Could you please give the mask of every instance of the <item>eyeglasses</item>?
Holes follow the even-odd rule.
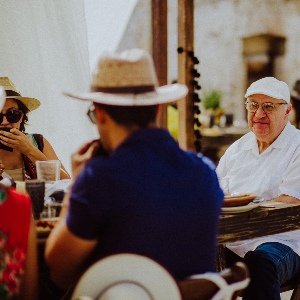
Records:
[[[94,105],[91,105],[88,110],[87,114],[91,121],[91,122],[95,124],[96,122],[95,107]]]
[[[275,103],[275,104],[270,102],[270,103],[268,102],[260,104],[259,104],[256,102],[247,102],[249,101],[245,102],[246,108],[249,112],[256,112],[258,109],[260,105],[265,113],[269,113],[273,112],[276,108],[277,105],[287,105],[287,103]]]
[[[0,113],[0,125],[3,121],[4,117],[5,116],[8,122],[11,123],[16,123],[21,119],[22,115],[23,114],[21,110],[11,110],[6,113],[7,114]]]

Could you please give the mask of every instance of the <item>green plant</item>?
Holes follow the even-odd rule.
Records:
[[[221,92],[217,90],[211,90],[207,92],[204,92],[203,95],[204,96],[202,100],[204,107],[206,110],[211,109],[215,111],[216,109],[221,108],[221,102],[222,96],[223,96]]]

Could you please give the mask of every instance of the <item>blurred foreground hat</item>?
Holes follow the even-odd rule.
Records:
[[[262,94],[276,99],[280,99],[284,100],[288,103],[290,103],[290,93],[288,85],[284,82],[280,81],[273,77],[266,77],[252,83],[247,90],[245,95],[245,99],[251,95],[258,94]]]
[[[71,300],[82,299],[86,299],[83,297],[90,297],[87,299],[107,300],[111,299],[118,300],[123,300],[127,299],[134,300],[182,300],[179,288],[175,280],[166,269],[152,259],[140,255],[123,253],[109,256],[102,259],[90,267],[82,276],[78,282],[72,295]]]
[[[300,80],[297,80],[294,85],[293,90],[291,92],[291,96],[294,98],[298,100],[300,100]]]
[[[173,102],[182,98],[188,93],[188,88],[182,84],[173,84],[158,87],[158,82],[152,58],[149,53],[144,50],[135,48],[135,49],[126,50],[119,54],[112,54],[106,53],[101,56],[92,77],[91,91],[87,93],[64,93],[68,96],[83,100],[87,100],[104,104],[120,106],[141,106],[154,105],[162,103],[168,103]]]
[[[32,111],[36,109],[41,105],[40,101],[34,98],[24,97],[22,97],[20,93],[17,89],[13,82],[7,77],[0,77],[0,85],[3,86],[6,92],[6,98],[11,98],[16,99],[22,102],[29,110],[30,111]]]

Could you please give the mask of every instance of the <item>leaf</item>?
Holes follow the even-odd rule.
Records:
[[[215,110],[221,107],[221,100],[223,95],[221,94],[223,93],[217,90],[212,90],[208,92],[204,92],[204,96],[202,100],[203,106],[204,104],[205,109],[210,109]]]

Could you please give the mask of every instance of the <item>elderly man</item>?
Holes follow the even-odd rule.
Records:
[[[61,219],[47,240],[45,256],[50,268],[53,280],[61,287],[66,288],[73,286],[78,278],[90,263],[112,254],[121,253],[135,253],[149,257],[160,263],[177,279],[181,279],[189,275],[214,270],[216,250],[216,239],[219,215],[223,200],[223,193],[219,186],[215,171],[194,153],[183,151],[166,130],[155,128],[155,121],[160,104],[178,100],[186,95],[187,87],[179,84],[157,87],[157,80],[152,59],[148,53],[140,49],[126,50],[118,55],[105,54],[100,58],[98,66],[93,76],[91,92],[73,97],[94,102],[88,113],[92,122],[96,124],[101,138],[101,146],[99,141],[88,143],[72,156],[72,169],[74,182],[70,194],[64,200],[64,207],[61,213]]]
[[[266,77],[251,84],[246,93],[246,108],[248,112],[248,124],[251,131],[229,147],[221,159],[217,169],[219,178],[229,178],[230,191],[238,191],[254,193],[271,201],[300,204],[300,131],[290,124],[289,117],[292,107],[290,103],[290,93],[287,84],[272,77]],[[233,258],[232,252],[243,258],[250,270],[251,282],[244,294],[244,299],[254,300],[265,299],[280,299],[280,285],[300,271],[300,231],[285,233],[226,245],[232,251],[227,254]]]

